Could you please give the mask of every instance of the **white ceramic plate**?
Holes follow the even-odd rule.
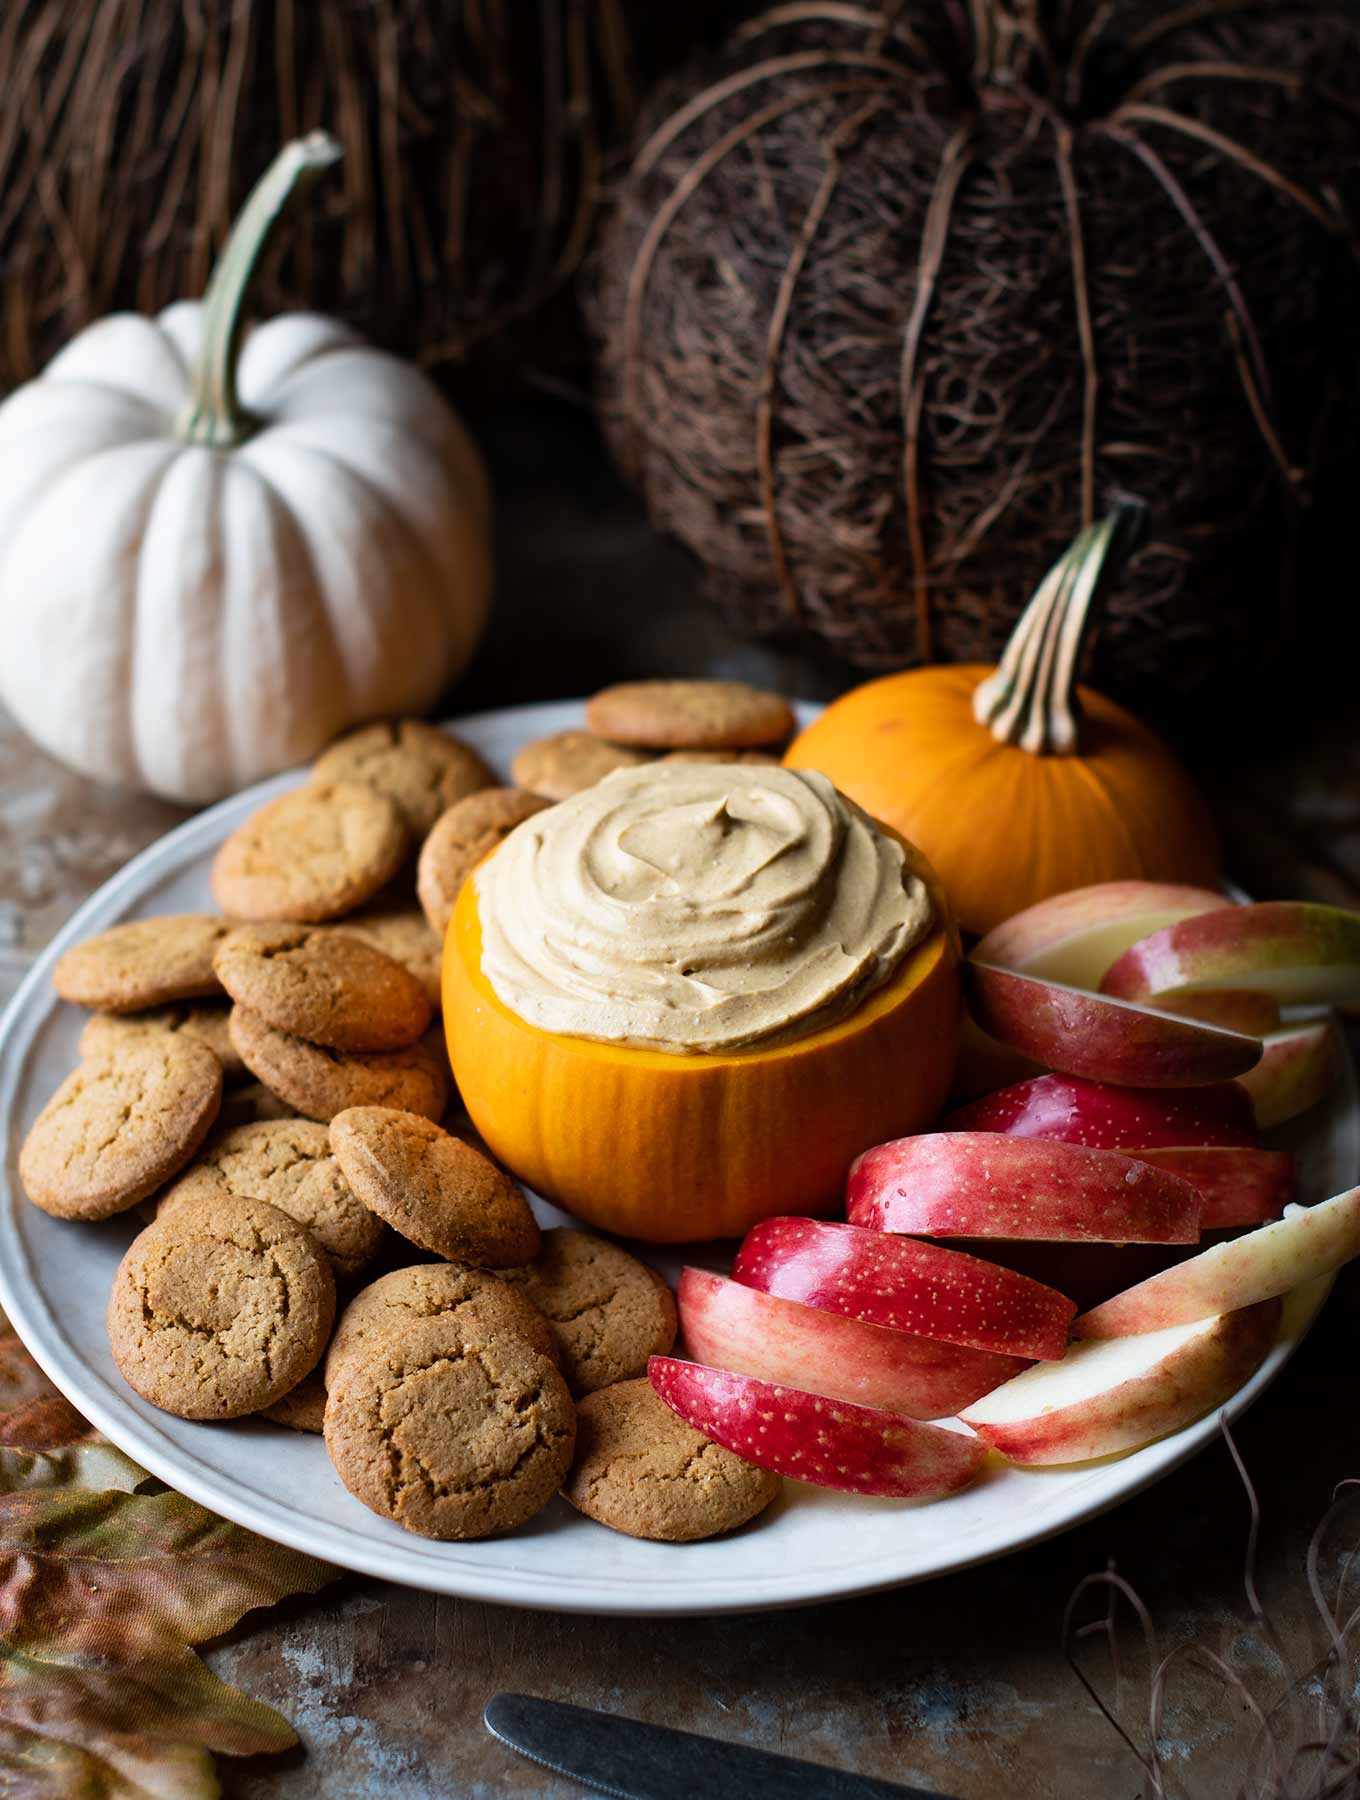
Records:
[[[1042,1473],[997,1466],[965,1494],[929,1505],[842,1496],[791,1483],[769,1514],[741,1532],[713,1542],[670,1547],[636,1541],[590,1523],[557,1500],[532,1524],[501,1540],[463,1545],[426,1542],[369,1513],[340,1486],[319,1439],[253,1420],[214,1425],[181,1421],[156,1411],[125,1386],[111,1361],[103,1323],[110,1278],[135,1226],[124,1218],[98,1226],[63,1224],[36,1210],[21,1194],[15,1173],[18,1147],[32,1119],[75,1061],[82,1014],[54,999],[49,973],[62,948],[126,918],[209,908],[208,867],[219,841],[265,799],[296,782],[295,775],[270,781],[191,820],[135,859],[84,905],[36,964],[0,1026],[0,1120],[7,1140],[0,1205],[0,1303],[49,1377],[97,1427],[156,1476],[223,1516],[347,1568],[430,1590],[526,1607],[642,1615],[719,1612],[795,1605],[924,1579],[1013,1551],[1082,1521],[1154,1482],[1216,1436],[1214,1417],[1123,1459]],[[1360,1164],[1360,1117],[1350,1063],[1340,1094],[1312,1118],[1303,1148],[1302,1197],[1315,1201],[1354,1183]],[[457,722],[457,730],[502,771],[521,742],[580,722],[579,705],[562,703],[480,715]],[[1271,1357],[1226,1409],[1235,1416],[1267,1386],[1292,1353],[1310,1321],[1291,1316]],[[544,1203],[537,1208],[545,1224],[565,1217]],[[680,1257],[652,1257],[673,1276]]]

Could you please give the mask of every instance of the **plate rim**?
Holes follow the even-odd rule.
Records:
[[[1083,1494],[1084,1481],[1067,1488],[1056,1510],[1025,1508],[1014,1531],[920,1569],[901,1570],[881,1558],[777,1576],[707,1573],[664,1594],[645,1593],[637,1571],[592,1572],[573,1586],[547,1591],[538,1571],[489,1565],[485,1571],[445,1560],[451,1547],[399,1531],[391,1541],[292,1510],[258,1490],[219,1472],[140,1417],[80,1355],[62,1332],[37,1281],[22,1285],[29,1259],[13,1215],[23,1197],[11,1188],[10,1171],[16,1093],[32,1042],[48,1013],[62,1005],[51,990],[50,972],[61,952],[81,935],[87,919],[133,892],[146,892],[143,876],[176,870],[223,837],[224,815],[297,785],[307,771],[298,768],[266,779],[197,813],[142,849],[86,898],[37,956],[0,1018],[0,1126],[7,1151],[0,1161],[0,1306],[43,1372],[92,1425],[155,1477],[221,1516],[274,1541],[330,1561],[342,1569],[433,1592],[527,1609],[622,1616],[675,1617],[784,1609],[859,1596],[946,1576],[1032,1547],[1129,1500],[1178,1468],[1218,1437],[1220,1419],[1234,1420],[1270,1386],[1305,1338],[1326,1296],[1282,1335],[1252,1379],[1222,1406],[1178,1432],[1119,1459],[1130,1477],[1091,1497]],[[489,709],[440,722],[449,730],[474,730],[518,715],[532,731],[561,729],[579,720],[581,700],[563,700]],[[1355,1061],[1342,1035],[1344,1103],[1351,1116],[1358,1110]],[[1111,1464],[1067,1465],[1054,1473],[1095,1477]],[[798,707],[801,724],[820,710],[805,702]],[[27,1024],[32,1026],[17,1055],[13,1051]],[[1024,1472],[1041,1483],[1046,1471]]]

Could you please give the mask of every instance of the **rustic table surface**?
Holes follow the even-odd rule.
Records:
[[[1072,1675],[1060,1645],[1064,1606],[1078,1581],[1113,1562],[1144,1599],[1165,1648],[1198,1644],[1224,1658],[1264,1701],[1317,1665],[1326,1643],[1304,1576],[1309,1540],[1339,1481],[1360,1475],[1360,1420],[1353,1395],[1360,1274],[1349,1270],[1306,1345],[1236,1434],[1263,1509],[1257,1581],[1269,1626],[1253,1620],[1242,1583],[1249,1508],[1226,1446],[1216,1447],[1117,1511],[1021,1556],[928,1585],[818,1609],[662,1624],[525,1612],[445,1599],[353,1577],[242,1630],[207,1652],[216,1670],[292,1718],[305,1748],[285,1759],[221,1766],[226,1793],[251,1800],[531,1796],[563,1800],[582,1791],[510,1756],[480,1726],[484,1701],[507,1688],[577,1701],[982,1800],[1145,1796],[1155,1789]],[[571,421],[532,413],[501,422],[492,452],[515,471],[502,505],[502,583],[497,624],[477,667],[449,699],[449,712],[581,692],[626,672],[746,674],[812,697],[836,692],[845,673],[738,644],[698,607],[689,563],[653,538],[634,506],[601,474]],[[1343,700],[1266,719],[1238,714],[1199,733],[1194,759],[1218,806],[1233,874],[1256,894],[1360,903],[1360,735],[1357,711]],[[0,718],[0,1000],[76,905],[133,854],[184,816],[172,805],[97,788],[57,767]],[[1190,1657],[1169,1682],[1160,1732],[1169,1794],[1211,1800],[1237,1792],[1253,1728],[1247,1703]],[[1146,1660],[1131,1621],[1124,1628],[1123,1710],[1136,1736],[1147,1717]],[[1336,1576],[1345,1520],[1322,1546],[1323,1575]]]

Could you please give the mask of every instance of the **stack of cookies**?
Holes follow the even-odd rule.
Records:
[[[187,1419],[226,1420],[252,1415],[323,1436],[340,1480],[366,1505],[413,1531],[439,1538],[477,1538],[523,1524],[560,1490],[582,1513],[630,1534],[681,1542],[737,1527],[768,1505],[778,1481],[703,1438],[664,1407],[644,1378],[648,1357],[673,1348],[677,1313],[665,1281],[613,1243],[568,1228],[541,1233],[520,1187],[449,1113],[451,1079],[438,1022],[441,935],[463,879],[516,824],[585,782],[586,768],[558,738],[530,748],[514,766],[521,787],[502,788],[470,747],[413,720],[359,730],[321,756],[308,783],[263,806],[221,846],[212,885],[221,913],[130,921],[65,953],[54,974],[60,995],[90,1010],[78,1065],[40,1114],[22,1148],[19,1174],[32,1201],[58,1218],[95,1221],[137,1209],[145,1223],[116,1272],[107,1314],[114,1359],[129,1384],[150,1403]],[[596,696],[583,742],[632,761],[673,753],[765,754],[792,726],[785,703],[734,684],[635,684]]]

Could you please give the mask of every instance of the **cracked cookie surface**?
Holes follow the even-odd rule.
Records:
[[[387,1106],[356,1106],[331,1118],[331,1144],[349,1184],[364,1203],[410,1241],[441,1256],[491,1269],[521,1264],[538,1252],[540,1233],[519,1184],[478,1151],[426,1118]]]
[[[442,1053],[425,1037],[404,1049],[384,1052],[348,1052],[317,1045],[273,1027],[250,1009],[237,1004],[230,1018],[231,1038],[248,1069],[275,1095],[305,1117],[328,1123],[339,1112],[357,1106],[390,1106],[437,1120],[443,1114],[448,1096],[448,1074]]]
[[[327,1393],[324,1377],[319,1370],[314,1370],[298,1384],[270,1406],[261,1409],[260,1416],[299,1432],[322,1435],[324,1427],[324,1415]]]
[[[779,744],[792,735],[796,719],[783,697],[738,681],[670,679],[621,683],[598,692],[586,704],[586,724],[591,731],[621,744],[684,749],[747,749]]]
[[[113,1051],[137,1031],[162,1031],[194,1038],[206,1045],[221,1062],[224,1081],[234,1083],[244,1080],[248,1074],[231,1041],[229,1029],[229,1004],[202,1001],[177,1003],[152,1010],[120,1014],[96,1012],[85,1022],[79,1042],[80,1055],[86,1058]]]
[[[59,997],[98,1012],[119,1013],[140,1011],[177,1001],[220,995],[221,989],[211,963],[216,947],[232,928],[231,920],[210,915],[175,915],[125,922],[70,948],[59,958],[52,975]]]
[[[393,876],[405,857],[410,835],[394,802],[374,788],[359,782],[313,782],[268,802],[230,834],[218,850],[212,869],[212,892],[224,912],[244,921],[318,921],[338,917],[365,902]]]
[[[533,1349],[556,1363],[557,1353],[547,1322],[526,1297],[487,1272],[461,1263],[416,1264],[384,1275],[357,1293],[341,1313],[326,1358],[326,1381],[337,1381],[343,1362],[375,1340],[407,1325],[426,1319],[450,1318],[486,1336],[509,1335],[522,1339]]]
[[[285,923],[241,926],[224,937],[214,956],[214,970],[229,995],[277,1029],[338,1050],[370,1052],[403,1048],[418,1039],[429,1026],[433,1010],[422,986],[402,965],[360,937],[338,928]]]
[[[573,1394],[580,1396],[645,1372],[649,1356],[668,1353],[676,1338],[677,1320],[674,1296],[660,1275],[609,1241],[565,1226],[544,1231],[538,1256],[524,1267],[501,1270],[501,1279],[521,1289],[547,1319],[558,1347],[560,1364]]]
[[[510,1530],[531,1518],[553,1498],[572,1460],[576,1414],[566,1386],[554,1364],[515,1337],[485,1335],[443,1317],[419,1322],[377,1340],[345,1363],[327,1398],[325,1440],[339,1477],[357,1500],[415,1533],[440,1540],[477,1539]]]
[[[516,786],[556,801],[590,787],[617,768],[636,767],[653,759],[646,753],[609,743],[587,731],[565,730],[532,742],[518,750],[511,764],[511,774]]]
[[[371,905],[347,917],[338,928],[361,938],[403,966],[421,985],[435,1013],[442,1005],[441,984],[442,942],[419,908],[384,904],[380,894]]]
[[[442,812],[464,796],[493,783],[495,777],[477,753],[461,741],[419,720],[379,722],[347,734],[324,751],[313,764],[312,778],[316,781],[360,782],[373,787],[393,801],[411,834],[425,835]]]
[[[162,1220],[187,1203],[227,1196],[267,1201],[307,1229],[328,1257],[337,1276],[346,1279],[359,1275],[375,1254],[382,1237],[383,1222],[354,1195],[333,1156],[326,1126],[311,1120],[291,1119],[240,1125],[213,1139],[192,1166],[158,1199],[156,1217]]]
[[[708,1440],[669,1409],[645,1379],[630,1379],[592,1393],[579,1403],[577,1442],[573,1465],[561,1492],[584,1515],[630,1536],[665,1542],[694,1542],[744,1525],[771,1503],[780,1488],[780,1476],[761,1469]]]
[[[324,1349],[334,1317],[335,1283],[324,1255],[302,1226],[266,1202],[221,1195],[187,1204],[147,1227],[130,1245],[114,1277],[106,1318],[114,1360],[128,1384],[156,1407],[185,1418],[226,1419],[258,1411],[277,1402],[315,1367]]]
[[[82,1061],[52,1096],[32,1126],[19,1153],[19,1175],[30,1200],[55,1217],[96,1220],[124,1211],[149,1195],[189,1162],[219,1113],[222,1089],[222,1065],[205,1045],[181,1034],[147,1032]]]
[[[417,892],[430,927],[442,938],[462,884],[475,865],[523,821],[548,807],[552,803],[543,796],[515,788],[487,788],[461,800],[440,816],[423,843],[417,865]]]

